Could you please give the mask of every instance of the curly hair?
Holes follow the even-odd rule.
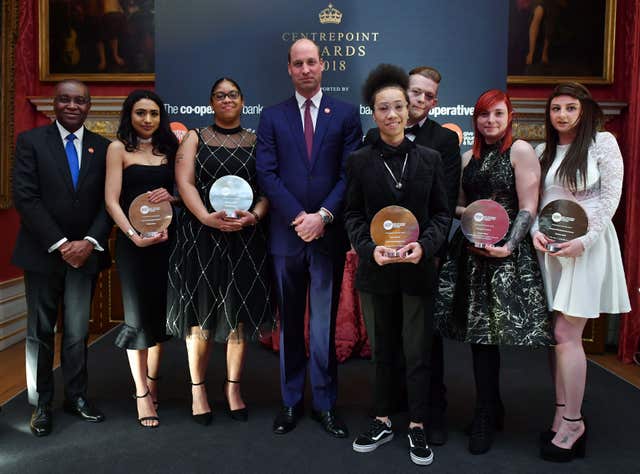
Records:
[[[362,95],[365,102],[373,109],[376,95],[381,89],[392,87],[401,89],[408,103],[409,99],[407,92],[409,81],[409,75],[401,68],[397,66],[389,64],[380,64],[369,73],[362,88]]]
[[[153,154],[166,156],[170,164],[172,164],[176,154],[178,146],[178,139],[171,130],[168,115],[165,109],[163,101],[155,92],[148,90],[134,90],[128,95],[123,104],[120,122],[117,132],[117,138],[125,145],[125,149],[129,152],[135,151],[139,143],[139,139],[133,127],[131,117],[134,105],[139,101],[143,99],[147,99],[152,101],[159,107],[160,119],[160,123],[157,129],[152,136]]]

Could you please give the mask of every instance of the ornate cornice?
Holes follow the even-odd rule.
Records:
[[[546,99],[535,99],[515,98],[511,100],[514,109],[515,117],[513,127],[514,138],[525,139],[535,145],[545,139],[544,125]],[[598,103],[603,111],[605,117],[605,121],[609,121],[619,116],[628,105],[627,103],[616,101],[603,101]]]
[[[115,138],[120,118],[120,113],[125,96],[93,96],[91,99],[91,108],[85,124],[87,128],[110,139]],[[52,121],[56,118],[53,109],[53,97],[49,96],[32,96],[27,98],[36,108],[40,112],[47,116]]]

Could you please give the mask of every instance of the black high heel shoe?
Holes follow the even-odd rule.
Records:
[[[192,412],[192,417],[193,421],[200,425],[207,426],[211,424],[213,417],[212,412],[210,411],[205,413],[199,414],[193,414]],[[205,384],[205,380],[198,383],[191,382],[191,386],[199,386]]]
[[[248,422],[248,410],[246,407],[234,410],[231,410],[228,399],[227,400],[227,410],[231,418],[237,421]],[[227,378],[223,383],[223,392],[225,399],[227,398],[226,391],[226,387],[227,383],[241,384],[237,381],[231,380]]]
[[[569,462],[576,458],[584,458],[586,454],[587,428],[586,422],[584,422],[585,429],[582,435],[578,438],[575,441],[571,448],[567,449],[557,446],[550,441],[541,446],[540,456],[544,460],[552,462]],[[584,421],[582,417],[575,419],[570,419],[563,416],[563,420],[570,422],[577,422]]]
[[[551,429],[547,429],[546,431],[540,432],[539,439],[539,441],[541,445],[545,444],[549,442],[555,437],[556,433],[557,432]],[[565,404],[561,404],[557,403],[554,405],[557,407],[565,407]]]
[[[158,416],[148,416],[139,418],[138,419],[139,424],[144,428],[157,428],[159,425],[159,421],[160,421]],[[146,393],[141,396],[135,394],[131,397],[135,400],[145,398],[150,396],[150,391],[151,390],[147,389]],[[158,423],[153,425],[147,425],[143,423],[146,421],[155,421]]]
[[[147,379],[157,383],[157,382],[161,380],[162,376],[152,377],[147,373],[146,378],[147,376]],[[153,402],[156,409],[157,410],[159,406],[159,403],[157,399],[153,400]]]

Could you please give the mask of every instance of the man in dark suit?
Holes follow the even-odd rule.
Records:
[[[459,139],[456,133],[442,126],[428,117],[429,111],[438,104],[438,90],[442,75],[434,68],[421,65],[409,71],[409,117],[405,133],[407,138],[419,144],[440,152],[448,205],[453,218],[458,197],[461,169]],[[447,436],[445,417],[446,402],[445,398],[446,388],[443,382],[443,346],[441,334],[434,332],[432,341],[430,390],[429,397],[429,414],[426,429],[428,443],[435,445],[446,444]],[[373,143],[379,136],[378,128],[369,130],[364,143]],[[446,241],[437,254],[436,266],[438,267],[446,254]],[[397,366],[399,375],[404,373],[404,362],[398,359]],[[399,379],[399,386],[404,383]]]
[[[310,315],[309,369],[313,398],[312,417],[321,423],[327,432],[338,437],[347,437],[347,428],[336,415],[337,379],[334,338],[336,313],[345,252],[348,245],[341,218],[345,189],[344,167],[347,156],[357,147],[362,135],[358,112],[355,107],[323,94],[321,87],[323,64],[318,46],[307,38],[294,42],[289,50],[288,71],[295,88],[295,95],[286,101],[262,111],[257,137],[256,155],[258,183],[270,201],[270,251],[272,255],[277,289],[280,320],[280,364],[283,407],[274,420],[273,431],[281,435],[293,429],[302,413],[307,366],[304,333],[304,316],[308,292]]]
[[[52,427],[51,406],[54,388],[53,371],[54,331],[59,307],[62,303],[63,327],[61,358],[65,390],[64,410],[92,422],[103,421],[104,415],[87,401],[87,338],[92,296],[98,272],[111,264],[106,241],[112,226],[104,205],[105,158],[108,140],[86,129],[83,125],[92,104],[88,88],[80,81],[66,80],[57,84],[53,104],[56,120],[53,124],[37,128],[20,134],[17,141],[13,177],[13,200],[22,221],[12,259],[14,264],[24,269],[27,309],[26,367],[29,402],[36,407],[30,421],[31,431],[37,436],[49,435]]]

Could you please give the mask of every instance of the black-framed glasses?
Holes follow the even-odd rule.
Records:
[[[227,97],[232,100],[236,100],[240,98],[240,94],[238,90],[233,90],[226,93],[221,91],[213,93],[213,97],[216,101],[221,102],[227,98]]]
[[[62,104],[69,104],[72,102],[78,105],[85,105],[90,103],[90,98],[85,96],[79,96],[73,97],[66,95],[62,95],[60,96],[56,96],[55,99],[58,102]]]

